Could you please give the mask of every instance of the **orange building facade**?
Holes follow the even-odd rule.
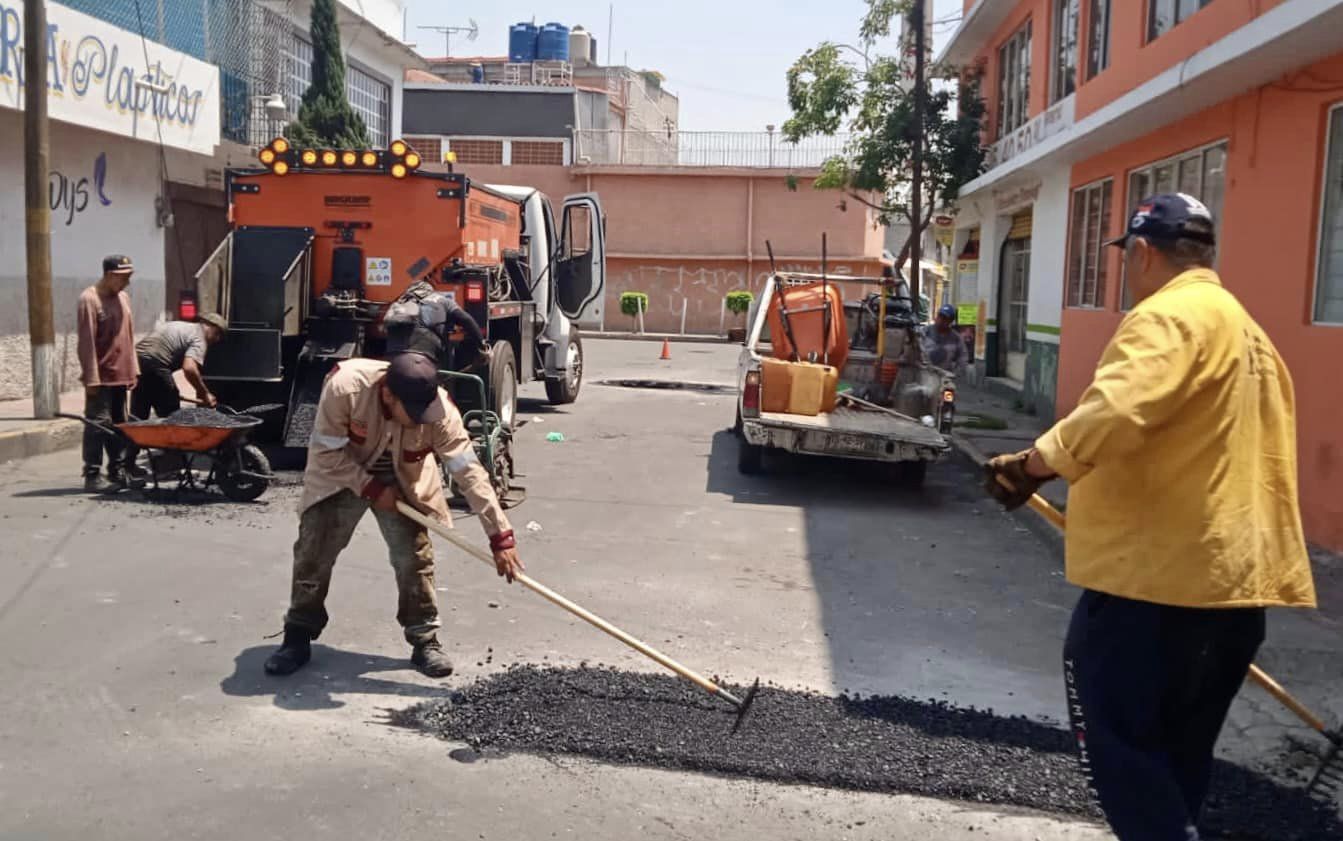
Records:
[[[1343,360],[1343,41],[1343,0],[987,0],[968,2],[962,25],[941,59],[980,74],[991,120],[987,138],[996,151],[989,171],[963,190],[957,243],[978,235],[981,301],[992,315],[1012,290],[984,283],[985,245],[993,246],[1001,224],[983,218],[1008,194],[1034,196],[1030,277],[1030,324],[1056,311],[1056,362],[1048,400],[1026,399],[1060,417],[1073,407],[1127,307],[1119,254],[1099,243],[1120,233],[1136,201],[1153,192],[1180,191],[1195,195],[1213,210],[1219,234],[1218,270],[1224,281],[1269,333],[1293,372],[1298,402],[1298,442],[1303,515],[1309,538],[1332,549],[1343,549],[1343,425],[1335,419],[1343,385],[1338,369]],[[1007,45],[1029,26],[1029,71],[1013,66]],[[1001,375],[988,365],[984,376]]]

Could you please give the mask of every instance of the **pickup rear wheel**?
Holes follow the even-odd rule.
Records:
[[[577,328],[571,328],[565,353],[568,371],[566,375],[546,379],[545,386],[548,400],[554,405],[562,405],[576,402],[582,382],[584,355],[581,337]]]
[[[489,383],[493,411],[498,415],[502,428],[512,430],[516,413],[517,388],[516,365],[512,346],[506,341],[499,341],[494,344],[491,351]]]
[[[738,429],[738,471],[744,475],[756,475],[763,472],[764,451],[765,447],[749,443],[746,439],[743,432]]]

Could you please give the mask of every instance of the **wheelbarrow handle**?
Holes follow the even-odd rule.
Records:
[[[65,413],[57,412],[56,417],[78,421],[102,434],[118,438],[124,441],[130,442],[130,438],[123,432],[115,426],[98,421],[93,420],[83,416],[69,413]]]

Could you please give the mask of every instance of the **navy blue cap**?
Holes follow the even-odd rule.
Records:
[[[386,382],[390,391],[402,404],[411,420],[419,424],[433,423],[443,419],[445,412],[442,402],[439,398],[439,388],[437,367],[433,360],[419,353],[403,352],[392,357],[386,374]]]
[[[955,321],[958,315],[957,310],[953,305],[945,304],[938,309],[938,315]]]
[[[1212,216],[1206,206],[1196,198],[1184,193],[1160,194],[1141,200],[1130,219],[1124,235],[1104,244],[1124,247],[1132,236],[1170,241],[1182,238],[1190,239],[1213,245],[1215,241]]]

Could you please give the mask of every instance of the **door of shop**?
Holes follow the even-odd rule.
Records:
[[[998,374],[1019,383],[1025,380],[1027,353],[1027,315],[1028,311],[1032,212],[1027,210],[1013,217],[1011,231],[1003,248],[998,291]]]
[[[178,317],[181,292],[184,288],[194,288],[193,279],[197,270],[203,265],[228,233],[228,219],[227,202],[222,190],[201,188],[176,182],[168,182],[169,196],[174,219],[172,228],[166,232],[165,255],[165,310],[170,318]]]

